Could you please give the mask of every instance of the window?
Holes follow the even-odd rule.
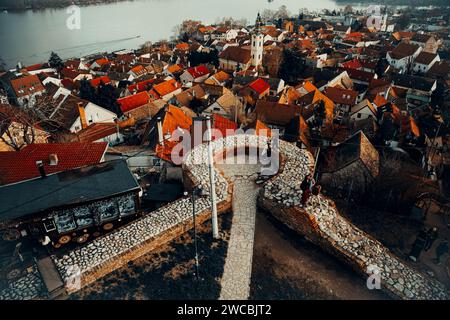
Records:
[[[56,230],[56,226],[53,219],[47,219],[43,221],[44,227],[46,232],[50,232]]]
[[[357,116],[358,119],[360,119],[362,115],[360,114],[362,113],[358,113]]]

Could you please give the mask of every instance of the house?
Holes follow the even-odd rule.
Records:
[[[414,61],[413,67],[413,71],[416,73],[427,73],[430,69],[436,62],[440,61],[440,58],[438,54],[422,51],[416,58]]]
[[[182,92],[182,88],[180,84],[174,79],[171,79],[155,85],[153,87],[149,92],[151,98],[156,100],[157,99],[163,99],[164,101],[168,101],[174,97],[176,95]]]
[[[412,112],[419,108],[419,110],[429,105],[431,98],[432,93],[436,90],[437,86],[437,80],[423,77],[400,74],[393,74],[392,77],[392,83],[397,87],[407,90],[406,99],[408,110]]]
[[[29,143],[46,143],[51,135],[43,129],[36,120],[31,118],[22,110],[17,107],[0,103],[0,151],[12,151],[19,150]]]
[[[238,30],[225,27],[220,27],[211,33],[211,39],[216,40],[226,41],[230,41],[236,39],[238,35]]]
[[[111,84],[111,81],[109,77],[107,76],[102,76],[100,77],[95,78],[91,80],[90,79],[90,83],[92,87],[97,88],[100,84],[107,85]]]
[[[327,152],[322,163],[319,167],[320,175],[320,181],[326,188],[335,189],[351,190],[354,193],[364,193],[367,189],[369,185],[379,174],[379,167],[380,157],[378,152],[361,130],[340,144],[334,147],[330,147]]]
[[[389,64],[393,67],[402,71],[403,73],[409,70],[414,60],[419,54],[422,50],[421,46],[410,43],[402,42],[393,49],[394,50],[386,52],[386,58]]]
[[[245,120],[246,118],[244,111],[244,105],[240,98],[236,96],[233,92],[227,89],[224,89],[219,97],[209,106],[204,110],[203,109],[202,115],[206,115],[217,114],[222,116],[235,122],[241,122]]]
[[[124,135],[120,131],[120,123],[93,123],[87,127],[77,132],[71,140],[72,142],[93,143],[91,142],[102,143],[107,143],[108,146],[115,146],[124,142]],[[136,109],[130,112],[136,112]],[[135,119],[139,119],[136,116]]]
[[[357,103],[358,93],[357,91],[339,88],[340,87],[327,87],[324,92],[325,95],[336,104],[335,105],[335,106],[347,111],[344,112],[348,112],[350,109],[352,107]]]
[[[210,72],[206,66],[202,65],[194,67],[192,67],[187,69],[180,77],[180,79],[183,85],[184,85],[195,82],[200,83],[204,81],[210,76]]]
[[[17,105],[22,106],[29,104],[34,105],[37,96],[39,96],[45,93],[45,89],[38,77],[39,76],[33,75],[28,75],[11,80],[11,86],[13,90],[14,97],[12,98]]]
[[[333,28],[333,34],[335,34],[342,37],[346,35],[350,34],[351,30],[351,28],[350,26],[340,25],[335,25]]]
[[[222,51],[219,55],[219,60],[220,68],[226,70],[232,71],[241,70],[246,70],[250,65],[252,60],[251,51],[248,49],[242,48],[238,46],[231,46]]]
[[[410,41],[411,44],[419,46],[423,49],[423,51],[431,53],[436,53],[439,47],[439,43],[438,42],[433,35],[416,33],[412,37]]]
[[[90,69],[92,70],[96,70],[101,69],[105,66],[110,64],[110,61],[106,58],[101,58],[96,60],[90,65]]]
[[[129,81],[133,81],[147,74],[148,74],[148,70],[142,65],[137,65],[129,70],[127,74],[129,75]]]
[[[368,99],[364,99],[364,100],[357,104],[352,107],[349,114],[349,118],[351,123],[358,122],[368,119],[376,119],[377,117],[377,111],[376,106],[371,103]]]
[[[49,116],[49,120],[47,126],[52,127],[61,128],[69,131],[75,133],[79,131],[93,123],[105,122],[114,123],[118,116],[113,112],[99,106],[93,103],[79,98],[71,94],[63,98],[62,101],[56,100],[58,104]]]
[[[250,83],[248,87],[252,90],[257,98],[258,99],[262,99],[266,96],[270,94],[270,86],[264,79],[260,78],[257,79],[251,83]]]
[[[98,231],[99,229],[110,230],[116,221],[134,216],[139,211],[141,187],[123,159],[51,174],[47,174],[41,167],[41,177],[0,187],[0,225],[14,227],[20,230],[27,230],[35,237],[45,235],[49,237],[54,243],[59,245],[69,243],[73,238],[79,243],[84,243],[88,239],[86,235]]]
[[[205,84],[216,85],[226,86],[231,79],[231,76],[227,73],[223,71],[220,71],[215,74],[211,76],[206,80],[205,79]]]
[[[255,112],[256,116],[256,120],[263,123],[272,130],[275,129],[279,130],[280,135],[286,140],[293,142],[298,142],[305,146],[309,146],[308,137],[308,126],[303,117],[302,116],[302,110],[300,106],[294,105],[287,105],[269,101],[259,100],[256,105]]]
[[[427,73],[427,76],[433,78],[446,80],[450,79],[450,63],[447,61],[440,61],[433,64]]]
[[[147,108],[150,101],[151,101],[149,93],[146,91],[142,91],[142,92],[122,98],[118,99],[117,101],[120,106],[121,110],[124,114],[126,116],[130,118],[135,118],[136,120],[140,120],[139,119],[132,116],[132,111],[138,108],[144,107],[147,106]]]
[[[147,146],[156,151],[157,156],[162,159],[167,161],[172,162],[172,150],[178,143],[178,137],[176,137],[177,132],[189,133],[192,125],[192,118],[185,113],[179,108],[173,105],[169,105],[163,108],[148,122],[145,130],[142,136],[142,145]]]
[[[21,181],[32,179],[40,176],[40,171],[35,162],[41,162],[46,173],[50,174],[96,164],[104,161],[104,157],[107,147],[106,143],[76,143],[56,143],[30,144],[26,146],[19,151],[0,152],[0,184],[4,185]]]
[[[195,85],[195,86],[188,89],[180,93],[175,96],[176,102],[179,107],[185,106],[186,107],[191,107],[191,102],[195,99],[203,99],[206,95],[206,93],[204,89],[199,85]]]

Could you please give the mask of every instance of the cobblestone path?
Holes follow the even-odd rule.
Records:
[[[224,165],[220,166],[225,175],[230,177],[234,181],[233,198],[233,216],[230,239],[228,249],[221,286],[222,284],[220,300],[248,299],[250,290],[250,285],[255,227],[255,221],[257,197],[260,188],[254,182],[256,177],[255,173],[260,171],[259,165],[251,164],[235,164],[233,165]]]

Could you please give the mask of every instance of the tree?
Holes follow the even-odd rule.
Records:
[[[48,62],[50,67],[55,69],[60,70],[63,68],[64,68],[64,64],[62,60],[59,56],[59,55],[52,51]]]
[[[89,81],[84,78],[81,80],[80,81],[80,88],[79,95],[81,99],[87,100],[93,102],[96,100],[96,94],[95,89],[91,84]]]
[[[284,80],[289,84],[296,85],[305,69],[305,62],[300,53],[291,49],[285,49],[283,52],[283,56],[279,71],[279,77]]]
[[[43,143],[43,136],[47,137],[49,134],[45,132],[43,128],[50,123],[56,124],[56,121],[50,119],[50,116],[53,112],[56,106],[52,98],[47,96],[37,97],[33,105],[26,105],[21,108],[9,105],[3,105],[0,109],[0,130],[1,134],[0,139],[2,142],[16,151],[20,150],[26,145],[40,142]]]
[[[201,22],[200,21],[190,20],[186,20],[181,23],[181,24],[174,27],[173,31],[175,35],[175,37],[180,39],[182,37],[186,34],[190,36],[196,31],[201,24]]]
[[[101,82],[98,88],[97,93],[96,100],[96,104],[115,113],[119,116],[123,114],[117,100],[119,96],[117,93],[115,88],[110,84],[105,84]]]
[[[152,42],[148,41],[146,42],[139,47],[141,48],[139,48],[142,53],[142,54],[151,53],[152,51]]]

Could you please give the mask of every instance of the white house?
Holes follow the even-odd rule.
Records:
[[[438,54],[422,51],[416,58],[414,61],[413,67],[413,71],[417,73],[424,73],[428,72],[431,67],[432,67],[434,63],[435,63],[441,60]]]
[[[368,99],[364,99],[364,100],[357,104],[352,107],[349,114],[350,120],[350,122],[355,122],[363,120],[370,118],[376,119],[377,111],[376,106],[371,103]]]
[[[199,83],[203,82],[210,76],[210,72],[206,66],[202,65],[199,66],[193,67],[192,67],[186,70],[180,77],[180,79],[183,85],[187,85],[186,84],[195,82]]]
[[[419,55],[423,48],[414,44],[410,44],[405,42],[401,42],[400,44],[391,51],[387,52],[386,57],[389,64],[393,67],[402,71],[402,72],[406,72],[411,66],[415,58]]]
[[[99,106],[93,103],[79,98],[71,94],[65,97],[55,108],[49,118],[59,126],[68,130],[73,133],[76,133],[90,125],[96,123],[114,123],[118,117],[115,113]]]

